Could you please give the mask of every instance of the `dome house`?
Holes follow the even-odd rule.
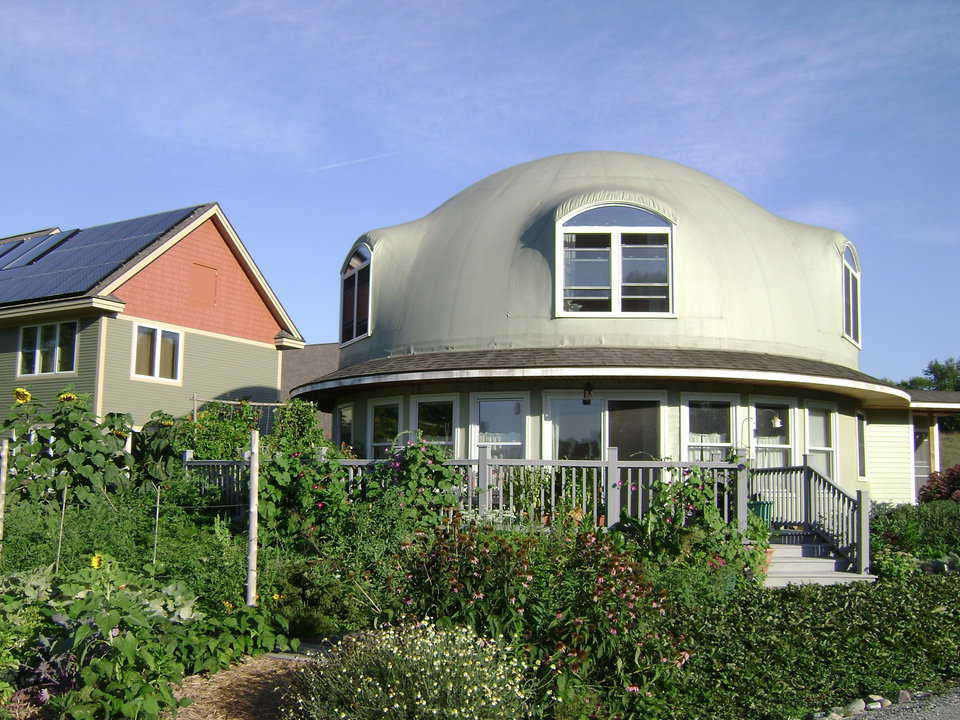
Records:
[[[349,249],[341,268],[340,368],[291,391],[334,413],[334,440],[352,445],[361,457],[383,457],[398,434],[408,431],[445,446],[454,457],[475,458],[483,446],[491,458],[599,460],[614,446],[621,459],[712,462],[737,457],[758,468],[806,465],[849,492],[868,488],[875,499],[902,502],[914,499],[911,395],[859,371],[863,334],[860,317],[861,269],[857,248],[839,232],[781,219],[715,178],[667,160],[618,152],[580,152],[549,157],[502,170],[470,186],[421,219],[364,233]]]

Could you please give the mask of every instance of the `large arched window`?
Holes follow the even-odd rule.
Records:
[[[673,313],[672,225],[660,215],[632,206],[611,204],[587,209],[558,223],[557,236],[556,312],[558,316],[636,316],[669,315]]]
[[[345,343],[369,334],[370,285],[370,268],[371,256],[370,249],[364,245],[359,245],[345,264],[342,275],[341,310],[341,343]]]
[[[859,346],[861,342],[860,301],[860,266],[852,246],[847,244],[842,252],[843,272],[843,335]]]

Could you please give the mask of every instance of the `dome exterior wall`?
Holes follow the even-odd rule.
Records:
[[[839,233],[778,218],[715,178],[669,161],[624,153],[588,152],[549,157],[504,170],[474,184],[420,220],[371,232],[360,239],[372,247],[371,334],[341,348],[341,367],[391,355],[500,348],[589,347],[596,346],[738,350],[812,359],[858,368],[858,348],[842,336],[843,305],[841,252],[847,240]],[[674,317],[555,317],[556,220],[577,209],[605,203],[628,203],[656,212],[673,223]]]

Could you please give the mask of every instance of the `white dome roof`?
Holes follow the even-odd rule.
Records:
[[[372,275],[371,335],[342,349],[341,367],[387,355],[456,350],[574,346],[693,348],[760,352],[821,360],[857,368],[857,348],[842,337],[843,300],[841,251],[847,240],[839,233],[778,218],[715,178],[675,163],[645,156],[613,152],[584,152],[553,156],[509,168],[471,185],[422,219],[369,232],[358,240],[373,246]],[[556,317],[554,312],[555,220],[581,207],[619,202],[650,209],[673,223],[674,317]]]

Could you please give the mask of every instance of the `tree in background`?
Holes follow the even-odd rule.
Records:
[[[946,391],[960,391],[960,360],[951,357],[942,362],[936,359],[930,361],[927,366],[920,375],[898,383],[901,388],[908,389]],[[939,421],[940,429],[946,432],[960,432],[960,415],[941,417]]]

